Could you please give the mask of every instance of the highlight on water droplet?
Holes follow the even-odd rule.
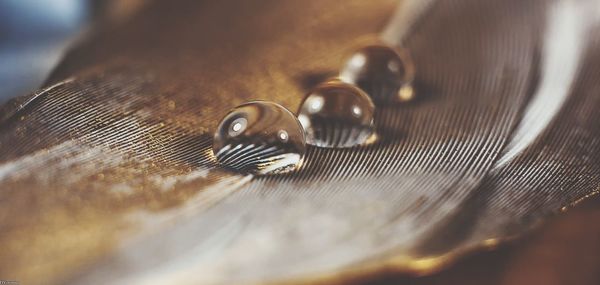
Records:
[[[316,88],[306,96],[297,114],[299,120],[306,132],[307,143],[315,146],[331,148],[342,148],[371,143],[375,135],[374,119],[373,119],[375,107],[372,101],[367,94],[355,86],[336,79],[332,79],[316,87]]]
[[[305,152],[306,147],[304,131],[300,123],[293,113],[276,103],[261,101],[252,101],[239,106],[231,110],[221,121],[214,135],[213,152],[218,162],[225,167],[245,173],[264,175],[282,173],[292,171],[301,165]]]
[[[379,105],[397,102],[404,102],[413,100],[415,96],[413,85],[415,74],[415,69],[411,58],[407,50],[392,47],[384,44],[379,43],[365,46],[355,51],[345,62],[339,74],[341,80],[348,83],[356,85],[366,92]]]

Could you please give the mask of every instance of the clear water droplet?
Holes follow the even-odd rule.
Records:
[[[338,148],[349,147],[369,143],[374,136],[374,124],[373,120],[374,110],[374,104],[367,94],[355,86],[341,81],[337,79],[332,79],[318,86],[309,94],[305,98],[298,112],[298,118],[306,131],[306,135],[307,143],[313,145],[321,147]]]
[[[351,55],[344,65],[340,73],[340,79],[345,82],[359,86],[362,89],[378,104],[384,104],[394,102],[403,102],[412,100],[415,94],[412,85],[415,74],[415,69],[411,59],[407,51],[381,44],[364,46]]]
[[[299,167],[303,159],[306,147],[304,130],[296,117],[289,111],[280,105],[275,103],[259,101],[254,101],[239,106],[233,109],[223,118],[216,131],[213,144],[213,152],[218,162],[225,167],[242,172],[263,175],[289,172]]]

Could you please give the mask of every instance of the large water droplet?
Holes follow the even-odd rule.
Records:
[[[396,102],[403,102],[412,100],[415,94],[412,85],[415,74],[415,69],[411,59],[407,51],[402,49],[390,47],[382,44],[376,45],[368,45],[354,52],[345,63],[340,73],[340,79],[345,82],[357,85],[367,93],[378,105]]]
[[[239,106],[233,109],[223,118],[216,131],[213,144],[213,152],[218,162],[228,168],[242,172],[263,175],[289,172],[300,166],[305,152],[305,137],[304,130],[295,116],[289,111],[280,105],[275,103],[259,101],[254,101]]]
[[[318,86],[309,94],[305,98],[298,112],[298,118],[306,131],[307,138],[307,143],[321,147],[349,147],[369,143],[374,137],[374,125],[373,121],[374,105],[368,95],[358,88],[352,85],[335,79],[326,82]]]

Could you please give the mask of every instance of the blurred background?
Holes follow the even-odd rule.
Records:
[[[92,3],[88,1],[72,0],[8,0],[0,2],[0,87],[0,104],[10,98],[32,92],[42,84],[47,75],[58,62],[67,48],[84,30],[90,19]]]
[[[126,18],[148,1],[142,0],[117,1],[111,0],[104,1],[84,0],[6,0],[0,2],[0,87],[0,104],[11,98],[33,92],[41,86],[48,75],[59,62],[68,49],[92,29],[99,22],[117,22]]]

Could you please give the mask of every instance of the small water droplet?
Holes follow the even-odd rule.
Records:
[[[307,95],[302,104],[298,112],[298,118],[306,131],[307,143],[315,146],[332,148],[341,147],[350,147],[369,143],[374,136],[374,124],[373,120],[374,108],[374,104],[366,93],[354,86],[336,79],[332,79],[316,87],[313,92]],[[315,108],[316,104],[320,108]]]
[[[359,86],[362,89],[378,104],[384,104],[392,102],[403,102],[412,100],[414,97],[414,91],[412,87],[412,83],[415,75],[415,70],[411,59],[407,51],[402,49],[394,48],[381,44],[368,45],[358,50],[353,54],[348,59],[340,72],[340,79],[345,82]]]
[[[213,144],[213,153],[219,163],[228,168],[242,172],[263,175],[289,172],[300,166],[305,152],[305,136],[304,131],[297,118],[289,111],[280,105],[275,103],[260,101],[254,101],[239,106],[233,109],[223,118],[216,131]]]

